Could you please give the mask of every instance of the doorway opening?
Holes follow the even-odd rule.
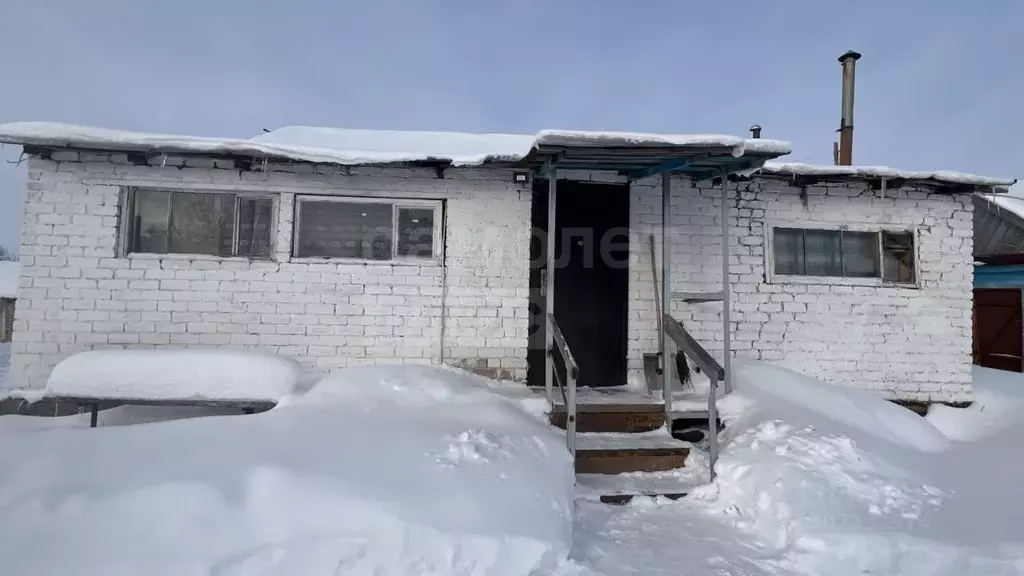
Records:
[[[591,388],[626,385],[629,264],[629,186],[625,185],[558,181],[556,195],[556,216],[553,228],[548,223],[548,180],[534,180],[531,222],[533,232],[530,249],[530,321],[527,381],[530,386],[544,387],[546,312],[546,242],[555,241],[554,306],[556,320],[579,367],[578,386]]]

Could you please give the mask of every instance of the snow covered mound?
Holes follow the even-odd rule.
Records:
[[[251,401],[276,401],[293,393],[302,373],[301,366],[292,359],[266,352],[220,348],[174,349],[111,350],[88,351],[70,356],[58,364],[51,373],[46,389],[48,395],[88,398],[116,398],[148,400],[187,399]]]
[[[555,566],[567,557],[571,544],[572,465],[562,437],[503,397],[473,387],[475,377],[441,368],[395,366],[345,369],[319,383],[309,394],[264,413],[246,416],[222,416],[89,430],[64,429],[0,435],[0,557],[4,559],[3,573],[46,575],[302,575],[369,574],[382,575],[526,575]]]
[[[951,443],[928,421],[877,396],[827,384],[784,369],[750,361],[737,363],[733,369],[737,393],[747,406],[727,430],[716,482],[696,493],[694,506],[734,527],[753,541],[752,545],[773,557],[772,564],[786,574],[1008,574],[1022,551],[1011,531],[990,531],[976,510],[982,510],[995,522],[997,511],[991,506],[980,507],[977,495],[967,492],[977,476],[968,481],[949,457]],[[976,537],[985,532],[988,546]]]

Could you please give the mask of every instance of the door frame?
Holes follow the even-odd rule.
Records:
[[[532,387],[545,387],[544,374],[546,367],[547,294],[544,289],[547,259],[549,180],[534,179],[532,190],[529,297],[528,301],[530,330],[527,360],[527,383]],[[579,219],[590,217],[605,233],[620,228],[628,234],[630,229],[630,186],[623,183],[595,183],[558,179],[555,193],[556,204],[554,228],[558,232],[567,220],[576,228],[581,226]],[[620,365],[615,367],[615,373],[621,372],[621,379],[617,374],[608,378],[616,383],[601,386],[626,386],[628,371],[628,329],[630,253],[628,236],[623,244],[621,269],[612,275],[621,274],[621,278],[608,277],[616,285],[609,289],[622,295],[611,297],[622,306],[600,307],[608,312],[607,319],[620,312],[621,330],[612,330],[617,335],[607,340],[616,358],[621,354]],[[571,340],[575,325],[584,314],[564,306],[565,290],[567,267],[556,267],[553,288],[553,300],[563,300],[562,305],[554,305],[555,315],[580,368],[580,386],[588,386],[589,382],[599,382],[601,378],[587,377],[587,365],[594,371],[594,362],[589,356],[598,353],[593,350],[579,351]],[[602,214],[583,215],[579,211],[565,212],[572,209],[573,202],[585,202],[582,198],[587,194],[618,194],[614,201],[601,203],[606,209]],[[564,238],[556,237],[556,264],[563,258]],[[563,281],[559,283],[560,271]]]

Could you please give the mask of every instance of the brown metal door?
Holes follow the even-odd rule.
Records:
[[[1019,372],[1024,371],[1022,363],[1022,351],[1024,351],[1024,338],[1022,334],[1022,302],[1020,289],[974,289],[974,334],[973,351],[975,364],[991,368]]]

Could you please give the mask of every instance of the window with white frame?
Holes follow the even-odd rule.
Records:
[[[440,253],[441,201],[432,201],[313,196],[304,196],[296,198],[296,210],[294,256],[314,258],[339,258],[378,261],[437,259]]]
[[[274,201],[271,196],[174,190],[130,189],[126,205],[128,226],[125,241],[125,253],[212,255],[226,257],[237,256],[268,260],[273,253]]]
[[[909,231],[873,231],[829,230],[775,227],[772,233],[774,271],[775,275],[859,278],[879,278],[885,282],[912,283],[916,281],[914,254],[914,233]]]

